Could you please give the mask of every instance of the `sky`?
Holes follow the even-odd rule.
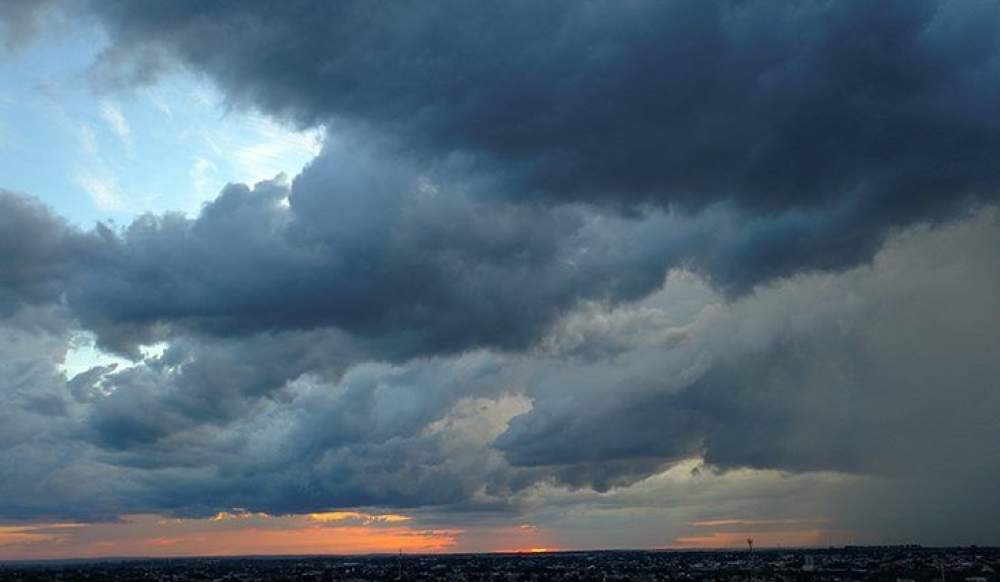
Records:
[[[0,560],[80,557],[740,547],[752,536],[757,547],[906,543],[1000,545],[995,485],[1000,478],[1000,210],[1000,7],[984,0],[648,2],[370,3],[19,1],[0,3]]]

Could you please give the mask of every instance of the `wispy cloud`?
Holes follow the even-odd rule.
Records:
[[[412,518],[407,516],[395,514],[370,514],[353,511],[337,511],[333,512],[312,513],[307,516],[312,521],[326,523],[346,521],[359,521],[366,524],[373,523],[396,523],[408,521]]]
[[[77,174],[75,181],[77,185],[87,193],[95,206],[101,210],[106,211],[125,211],[125,204],[117,190],[116,184],[111,180],[104,179],[86,171],[82,171]]]
[[[144,93],[145,98],[150,105],[168,118],[173,118],[173,110],[165,99],[160,94],[149,88],[147,88]]]
[[[217,173],[218,169],[215,163],[204,157],[199,157],[195,158],[189,173],[192,181],[193,188],[199,197],[206,200],[211,198],[216,192],[213,189],[213,184],[211,177]]]
[[[10,526],[0,526],[0,546],[6,546],[45,542],[59,542],[65,540],[65,535],[59,534],[60,530],[82,527],[81,524],[69,523],[51,523],[49,524],[34,524]]]
[[[242,520],[255,518],[260,519],[269,519],[272,517],[268,514],[263,512],[251,512],[242,508],[234,508],[233,510],[229,511],[218,512],[217,514],[209,519],[215,522],[231,520]]]
[[[81,146],[85,153],[91,156],[95,156],[98,155],[98,148],[94,132],[92,126],[86,123],[81,123],[78,132],[78,136]]]
[[[271,178],[282,172],[295,172],[307,161],[319,154],[323,145],[323,129],[297,131],[259,115],[251,115],[242,122],[236,130],[227,131],[207,132],[203,135],[205,141],[215,154],[225,159],[233,166],[235,175],[246,181],[253,182]]]
[[[112,132],[123,142],[127,144],[131,144],[131,129],[129,124],[120,109],[115,103],[106,100],[101,102],[100,107],[100,115]]]

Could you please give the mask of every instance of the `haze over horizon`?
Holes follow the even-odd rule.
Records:
[[[11,0],[0,3],[0,560],[84,557],[742,547],[750,536],[758,547],[861,544],[1000,545],[1000,210],[1000,4],[989,0],[605,1],[406,2]]]

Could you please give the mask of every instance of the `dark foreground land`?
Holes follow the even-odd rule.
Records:
[[[510,554],[414,556],[152,559],[33,563],[0,563],[0,580],[39,581],[210,581],[394,581],[592,581],[615,580],[707,582],[940,582],[943,574],[945,582],[999,582],[1000,548],[927,549],[908,547],[835,548],[820,550],[765,550],[749,554],[745,552],[604,551],[555,553],[542,555]]]

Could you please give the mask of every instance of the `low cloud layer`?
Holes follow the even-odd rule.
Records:
[[[6,494],[2,511],[9,517],[99,518],[148,511],[205,517],[235,506],[282,515],[351,507],[422,508],[424,519],[445,521],[540,515],[560,523],[559,499],[573,491],[643,491],[648,478],[698,458],[710,482],[743,467],[811,474],[846,474],[870,479],[839,488],[828,502],[806,496],[795,507],[847,531],[861,531],[876,514],[886,522],[875,530],[930,539],[990,540],[980,501],[995,480],[997,436],[994,352],[1000,341],[991,301],[1000,288],[994,257],[1000,242],[995,210],[988,209],[946,227],[914,229],[894,237],[871,264],[839,274],[801,276],[760,288],[752,295],[731,303],[695,274],[675,270],[647,299],[620,305],[588,301],[558,318],[526,352],[479,351],[390,363],[367,363],[366,342],[332,329],[292,330],[226,337],[176,331],[167,350],[124,369],[98,368],[68,380],[54,364],[66,351],[71,319],[64,307],[23,307],[6,320],[5,440]],[[936,503],[948,499],[948,525],[912,514],[912,505]],[[658,498],[654,490],[642,503],[704,507],[705,500]],[[623,511],[638,500],[624,494],[603,511]],[[583,507],[598,500],[585,495],[575,501]],[[742,516],[761,509],[745,505]]]

